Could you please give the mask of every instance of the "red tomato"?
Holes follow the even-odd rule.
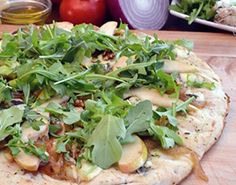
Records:
[[[106,11],[106,5],[105,0],[64,0],[61,2],[60,9],[60,15],[62,20],[71,22],[75,24],[86,23],[91,23],[99,26],[103,24],[104,22]]]

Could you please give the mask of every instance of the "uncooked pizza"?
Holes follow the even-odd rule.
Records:
[[[1,185],[61,185],[88,184],[101,185],[123,184],[162,185],[177,184],[193,171],[200,178],[207,181],[208,179],[199,162],[207,150],[217,141],[221,134],[224,126],[224,122],[228,109],[228,98],[224,92],[219,78],[209,66],[195,55],[191,50],[193,44],[187,40],[180,40],[169,42],[160,40],[157,35],[151,36],[140,33],[131,32],[125,24],[113,22],[108,22],[99,28],[92,25],[84,24],[73,26],[67,23],[56,23],[39,27],[29,26],[20,29],[14,34],[4,34],[0,46],[0,134],[0,173]]]

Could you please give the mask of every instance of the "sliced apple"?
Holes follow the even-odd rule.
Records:
[[[148,154],[146,145],[145,144],[138,136],[134,135],[134,142],[126,144],[125,143],[122,147],[123,149],[122,156],[119,162],[118,163],[119,170],[125,173],[131,173],[133,172],[142,166],[143,166],[147,159]]]
[[[37,157],[31,154],[28,154],[26,153],[21,149],[19,153],[15,156],[14,157],[15,162],[22,168],[28,171],[32,171],[33,172],[38,170],[40,162],[40,159]]]
[[[114,21],[109,21],[111,22],[108,22],[102,25],[99,29],[99,31],[100,31],[106,34],[107,35],[111,36],[114,35],[115,30],[118,24],[118,23]]]
[[[83,160],[81,162],[81,168],[78,169],[78,171],[79,177],[81,181],[89,181],[98,175],[102,170],[101,168],[96,165],[90,163],[90,162]]]
[[[178,61],[174,61],[166,60],[164,63],[163,70],[164,72],[169,73],[175,72],[182,73],[193,73],[198,71],[198,69],[194,66],[187,64],[183,62]]]

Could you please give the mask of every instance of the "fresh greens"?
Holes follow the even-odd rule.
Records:
[[[200,88],[205,88],[210,90],[214,90],[215,88],[216,87],[214,82],[210,82],[202,81],[201,82],[196,80],[192,80],[188,77],[190,76],[187,76],[187,86],[191,87]]]
[[[44,148],[36,147],[34,141],[30,140],[26,143],[20,140],[20,138],[14,136],[8,143],[7,145],[10,149],[12,153],[13,156],[16,156],[20,151],[20,149],[24,150],[26,153],[33,154],[38,157],[44,162],[47,162],[49,159],[49,157]]]
[[[176,118],[176,114],[179,112],[183,112],[186,113],[187,108],[190,103],[194,100],[194,97],[192,97],[187,100],[187,101],[176,104],[178,105],[174,104],[171,108],[164,109],[164,111],[162,107],[162,110],[155,110],[154,113],[160,117],[156,118],[161,121],[163,121],[164,120],[159,118],[167,118],[168,122],[166,122],[170,124],[174,127],[177,127],[178,123]]]
[[[80,115],[78,111],[74,108],[69,111],[65,111],[63,110],[61,105],[57,103],[53,102],[50,102],[46,108],[45,111],[51,113],[52,115],[59,116],[59,117],[62,116],[62,120],[63,120],[65,124],[70,125],[75,123],[79,121],[80,119]]]
[[[154,137],[155,139],[160,140],[162,147],[166,149],[171,148],[177,143],[177,144],[182,145],[183,143],[181,137],[176,134],[175,131],[174,131],[167,127],[156,125],[153,123],[150,124],[150,129],[148,130],[150,135]]]
[[[15,125],[13,124],[20,123],[22,120],[24,111],[24,107],[15,107],[15,106],[8,109],[5,109],[0,111],[0,141],[1,141],[6,138],[9,134],[9,130],[10,126]]]
[[[173,5],[170,6],[170,9],[189,15],[188,19],[188,23],[190,24],[194,23],[193,22],[196,18],[200,18],[206,20],[213,20],[214,16],[215,16],[216,12],[213,7],[216,3],[216,0],[180,0],[177,4]]]
[[[141,132],[146,131],[149,127],[150,122],[152,119],[153,112],[152,111],[152,105],[150,101],[144,101],[139,103],[135,106],[136,107],[131,108],[128,113],[124,120],[125,120],[126,125],[127,129],[125,139],[123,142],[126,141],[126,142],[131,140],[132,142],[132,134]]]
[[[111,115],[104,115],[93,132],[88,142],[88,145],[93,146],[92,154],[92,158],[93,162],[102,168],[106,169],[116,162],[121,158],[122,152],[122,148],[120,143],[118,139],[119,138],[121,139],[125,137],[126,130],[125,127],[123,119],[115,117]]]
[[[151,37],[147,36],[141,37],[129,31],[127,26],[121,23],[118,29],[124,34],[112,36],[94,30],[94,26],[84,24],[76,26],[69,32],[59,28],[55,24],[41,27],[30,26],[19,30],[15,35],[4,34],[0,50],[0,101],[2,110],[0,112],[0,140],[8,138],[7,144],[13,155],[17,155],[21,150],[39,157],[42,161],[47,162],[49,158],[45,144],[39,143],[30,138],[28,142],[22,141],[23,123],[33,128],[35,132],[40,131],[41,123],[49,127],[45,143],[55,141],[55,146],[49,149],[68,160],[76,160],[78,165],[84,159],[105,169],[118,162],[122,154],[122,144],[132,142],[134,134],[155,139],[161,147],[167,149],[183,142],[176,132],[178,128],[177,115],[187,113],[187,109],[193,98],[181,103],[179,99],[180,86],[177,82],[178,73],[167,74],[162,69],[165,59],[175,60],[176,55],[174,51],[176,45],[181,45],[189,49],[193,47],[192,43],[186,40],[180,40],[173,43],[160,40],[157,36]],[[124,99],[126,92],[133,88],[141,87],[156,89],[161,94],[167,94],[176,101],[170,108],[159,107],[155,108],[150,101],[138,101],[132,104],[130,100]],[[122,56],[127,57],[126,65],[114,70],[112,65]],[[20,104],[24,103],[24,106],[14,106],[14,101]],[[111,59],[107,60],[106,53],[111,53]],[[65,98],[65,101],[58,102],[55,100]],[[45,120],[46,124],[41,118]]]

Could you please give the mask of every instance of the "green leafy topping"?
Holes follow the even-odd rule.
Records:
[[[182,40],[177,40],[173,42],[177,45],[178,45],[182,46],[190,50],[192,50],[194,48],[194,44],[193,41],[186,39],[180,39]]]
[[[89,146],[93,146],[92,155],[92,159],[95,164],[104,169],[108,168],[109,167],[120,159],[122,154],[122,148],[120,143],[118,139],[121,139],[125,137],[125,133],[126,131],[124,123],[122,119],[115,117],[111,115],[104,115],[93,132],[90,138],[89,139],[88,144]]]
[[[216,0],[203,0],[205,1],[199,0],[180,0],[177,4],[173,5],[170,6],[170,9],[175,10],[175,11],[189,15],[189,16],[187,19],[189,24],[192,24],[193,22],[196,18],[200,18],[206,20],[213,20],[216,13],[216,10],[214,9],[215,3],[216,5]]]
[[[22,141],[21,141],[19,137],[14,136],[8,143],[7,145],[10,149],[12,153],[13,156],[16,156],[20,151],[20,149],[22,149],[27,153],[32,154],[40,158],[42,161],[47,162],[49,160],[49,156],[48,155],[43,147],[36,147],[34,143],[34,141],[30,140],[26,143]]]
[[[189,76],[187,76],[187,86],[191,87],[200,88],[205,88],[210,90],[214,90],[216,87],[214,82],[199,81],[195,80],[191,80]]]
[[[176,115],[178,112],[182,112],[187,113],[186,111],[188,106],[189,106],[189,105],[194,99],[194,97],[192,97],[190,98],[184,102],[180,103],[177,104],[177,106],[175,102],[171,108],[170,108],[158,110],[154,111],[154,113],[158,115],[157,119],[160,120],[162,120],[159,118],[167,118],[168,122],[167,123],[171,124],[173,127],[177,127],[178,123],[177,118],[176,120]]]
[[[0,111],[0,141],[1,141],[6,138],[9,134],[9,127],[17,123],[20,123],[22,120],[24,111],[24,107],[15,107],[15,106],[8,109],[5,109]]]
[[[15,35],[4,34],[0,50],[0,102],[1,106],[0,117],[0,140],[8,138],[8,145],[13,155],[17,155],[21,149],[38,157],[47,163],[49,157],[43,144],[41,145],[31,140],[27,142],[22,141],[22,122],[26,123],[35,130],[39,131],[40,127],[44,122],[44,118],[49,124],[49,139],[55,139],[56,143],[55,152],[60,153],[67,161],[74,157],[79,167],[81,160],[86,160],[105,169],[118,162],[122,154],[122,144],[133,141],[133,134],[150,137],[160,142],[160,147],[167,148],[174,147],[175,144],[182,144],[181,138],[176,134],[178,123],[176,117],[179,114],[187,113],[187,108],[193,99],[182,102],[179,99],[180,86],[176,83],[178,73],[167,74],[162,70],[165,60],[173,60],[177,57],[174,51],[176,45],[181,45],[190,49],[194,45],[185,39],[173,42],[166,42],[161,40],[156,36],[138,36],[130,31],[126,25],[120,24],[118,30],[123,30],[124,35],[109,36],[94,30],[94,26],[84,24],[76,26],[69,32],[59,28],[55,25],[39,27],[31,26],[19,30]],[[171,108],[159,107],[154,111],[151,101],[143,101],[132,105],[129,100],[123,98],[126,92],[133,88],[144,87],[157,90],[162,94],[166,94],[176,101]],[[126,65],[113,70],[113,63],[123,56],[127,57]],[[13,99],[20,99],[20,103],[24,102],[24,106],[13,106]],[[68,100],[61,103],[50,101],[68,96]],[[104,59],[107,53],[115,57],[108,60]]]
[[[177,144],[182,145],[183,143],[181,137],[179,136],[172,130],[167,127],[160,126],[156,125],[152,122],[150,125],[150,129],[148,129],[150,135],[157,139],[158,140],[160,140],[162,147],[166,149],[171,148],[177,143]]]
[[[129,110],[128,115],[124,118],[126,125],[127,129],[125,138],[123,142],[132,140],[132,134],[146,131],[149,127],[149,124],[152,119],[153,112],[152,111],[152,105],[150,101],[144,101],[137,104],[137,105]]]
[[[50,102],[46,108],[45,110],[50,113],[54,115],[58,115],[64,117],[61,119],[65,122],[63,123],[70,125],[75,123],[79,121],[80,119],[80,113],[76,110],[74,109],[76,108],[69,110],[71,111],[64,111],[61,106],[60,104],[54,102]]]

